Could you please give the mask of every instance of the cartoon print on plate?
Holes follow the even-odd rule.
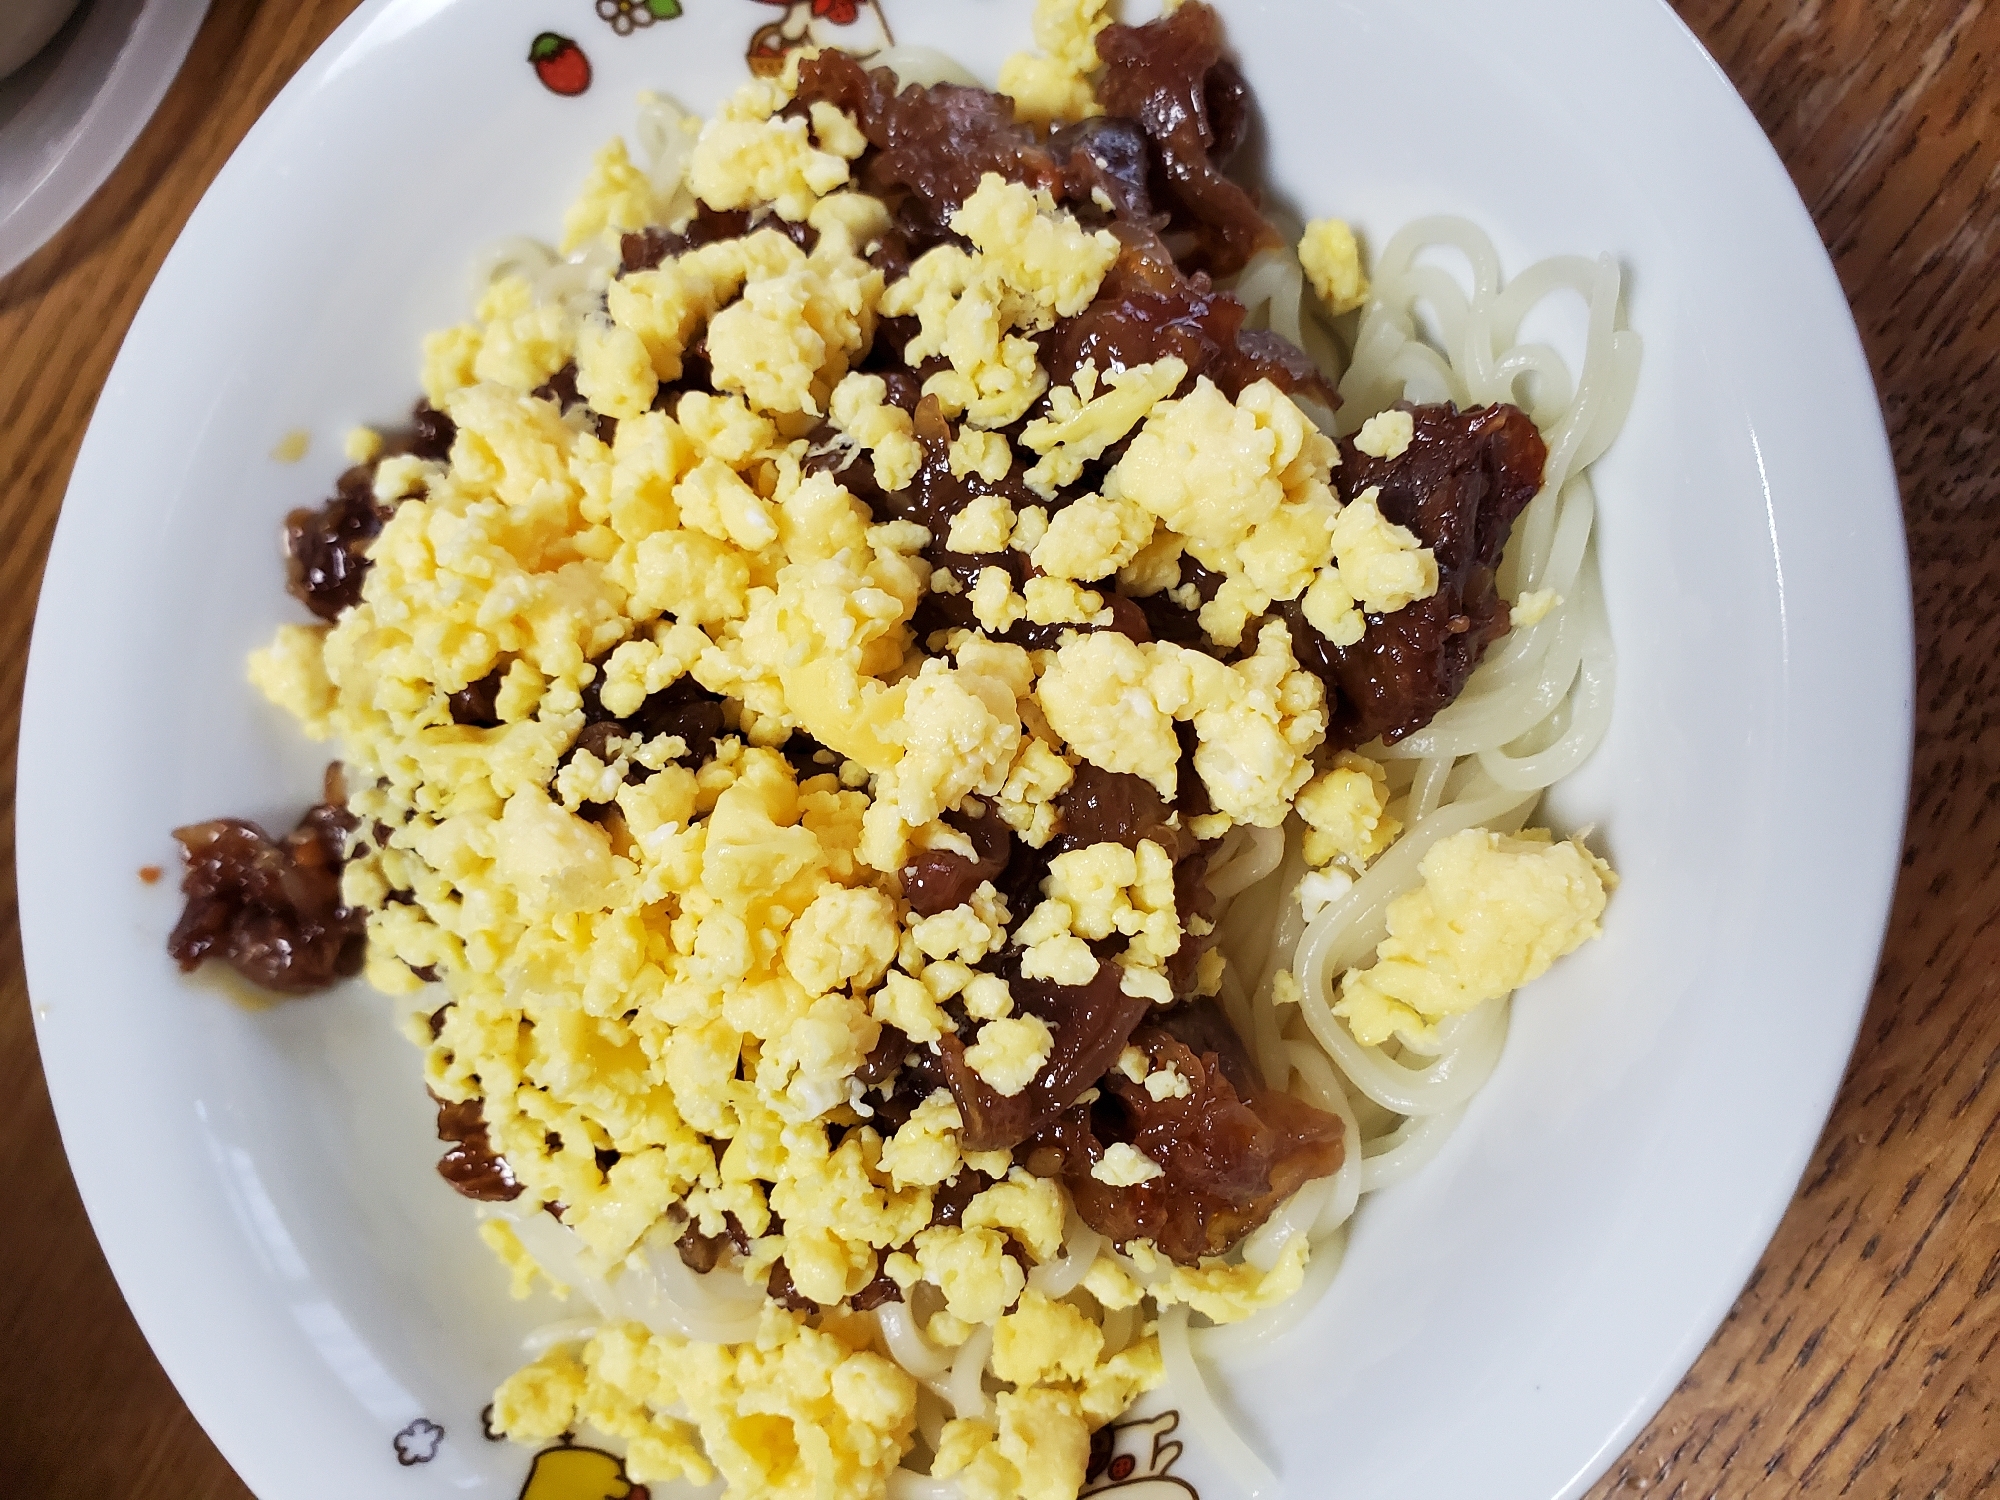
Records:
[[[628,35],[635,29],[651,26],[655,21],[675,19],[682,14],[681,0],[595,0],[596,13],[619,35]]]
[[[760,26],[752,36],[745,58],[753,73],[770,77],[782,70],[785,54],[802,46],[833,46],[863,58],[895,44],[879,0],[756,0],[761,4],[783,7],[783,18]]]
[[[1184,1446],[1170,1437],[1181,1421],[1178,1409],[1147,1418],[1108,1425],[1094,1435],[1082,1496],[1116,1493],[1119,1500],[1201,1500],[1193,1484],[1170,1473]],[[621,1459],[609,1452],[564,1441],[536,1453],[518,1500],[650,1500],[650,1489],[627,1479]],[[498,1439],[488,1426],[488,1438]]]
[[[646,1486],[635,1484],[627,1478],[619,1457],[599,1449],[565,1444],[538,1452],[517,1500],[649,1500],[650,1492]]]
[[[1108,1425],[1094,1436],[1083,1496],[1116,1492],[1121,1500],[1199,1500],[1198,1492],[1188,1481],[1168,1473],[1184,1449],[1182,1442],[1168,1440],[1180,1423],[1179,1410],[1170,1410],[1153,1417]]]
[[[392,1440],[399,1464],[407,1467],[428,1463],[434,1458],[445,1435],[443,1427],[427,1418],[419,1417],[397,1432]]]
[[[528,59],[538,78],[550,91],[563,96],[577,96],[589,88],[592,72],[588,59],[574,40],[553,32],[546,31],[537,35],[530,47]]]

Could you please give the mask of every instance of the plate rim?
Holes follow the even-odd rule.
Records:
[[[1841,356],[1843,389],[1868,391],[1874,420],[1868,433],[1846,435],[1861,444],[1873,478],[1861,488],[1880,488],[1881,513],[1867,518],[1894,545],[1871,556],[1878,582],[1892,574],[1878,597],[1898,675],[1877,692],[1899,706],[1900,734],[1873,748],[1885,757],[1899,801],[1880,831],[1884,854],[1872,867],[1867,927],[1877,964],[1892,912],[1914,743],[1914,631],[1907,540],[1878,388],[1831,259],[1781,159],[1723,70],[1666,0],[1623,0],[1625,10],[1663,15],[1723,94],[1697,107],[1733,115],[1735,132],[1757,148],[1742,165],[1783,190],[1777,206],[1816,249],[1809,270],[1789,261],[1788,269],[1810,281],[1809,294],[1839,311],[1815,329]],[[30,911],[43,903],[32,879],[46,833],[40,813],[22,806],[16,851],[24,961],[45,1072],[73,1174],[104,1252],[150,1345],[213,1441],[246,1479],[269,1468],[244,1462],[252,1444],[229,1421],[184,1350],[164,1348],[154,1335],[158,1309],[128,1289],[147,1280],[133,1271],[138,1247],[99,1228],[109,1219],[102,1163],[80,1158],[71,1144],[80,1107],[59,1083],[38,995],[56,987],[60,961],[49,956]],[[1809,1130],[1799,1123],[1782,1195],[1774,1194],[1725,1286],[1718,1272],[1709,1314],[1665,1357],[1670,1366],[1559,1493],[1579,1496],[1613,1463],[1664,1402],[1720,1325],[1788,1210],[1829,1117],[1874,987],[1873,964],[1837,1007],[1842,1064],[1820,1079]],[[76,460],[44,576],[24,688],[19,762],[22,788],[31,785],[28,770],[50,763],[48,702],[55,700],[43,630],[52,616],[50,582],[75,569],[63,542],[74,510],[89,504],[87,487],[109,438],[103,416],[131,379],[128,360],[163,285],[172,284],[189,238],[185,225],[150,287],[108,376]],[[327,38],[245,134],[187,222],[191,226],[248,171],[267,141],[288,128],[306,99],[380,13],[411,0],[365,0]],[[1575,6],[1578,0],[1548,0],[1551,7]]]

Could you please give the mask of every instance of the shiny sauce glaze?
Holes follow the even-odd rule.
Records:
[[[279,839],[247,820],[223,818],[185,826],[173,832],[182,849],[184,910],[168,940],[168,952],[189,973],[211,958],[225,962],[250,983],[280,994],[307,994],[360,972],[365,952],[365,913],[341,904],[340,877],[348,835],[353,831],[337,766],[328,767],[324,801],[308,810],[293,831]]]
[[[504,1159],[492,1147],[480,1100],[448,1101],[434,1097],[438,1109],[437,1138],[452,1145],[438,1163],[438,1173],[460,1194],[479,1201],[506,1202],[518,1197],[522,1190]]]

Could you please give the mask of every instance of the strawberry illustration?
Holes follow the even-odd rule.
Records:
[[[588,58],[573,40],[552,32],[544,32],[535,37],[527,57],[543,85],[559,96],[577,96],[590,86],[592,71]]]

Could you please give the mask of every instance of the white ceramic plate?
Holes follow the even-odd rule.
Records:
[[[1549,252],[1609,250],[1624,262],[1646,362],[1631,422],[1598,470],[1603,570],[1620,655],[1618,712],[1608,743],[1556,798],[1559,820],[1597,822],[1623,876],[1603,938],[1519,998],[1504,1064],[1440,1159],[1366,1205],[1334,1291],[1268,1354],[1222,1369],[1219,1386],[1292,1495],[1541,1498],[1579,1493],[1659,1404],[1725,1311],[1784,1208],[1829,1104],[1867,991],[1887,906],[1907,776],[1911,640],[1897,497],[1870,379],[1836,281],[1786,175],[1730,87],[1662,4],[1634,0],[1472,0],[1224,1],[1225,18],[1262,103],[1268,176],[1297,207],[1350,217],[1377,243],[1410,216],[1459,211],[1490,229],[1510,269]],[[327,494],[348,424],[398,417],[412,398],[419,335],[464,315],[467,263],[482,246],[523,229],[550,236],[594,146],[629,124],[635,91],[658,86],[705,110],[740,79],[750,33],[767,24],[875,46],[884,5],[899,41],[947,46],[986,76],[1028,37],[1026,0],[865,0],[851,25],[755,0],[688,0],[687,14],[618,33],[583,0],[372,0],[341,27],[256,126],[191,220],[133,326],[80,457],[49,565],[29,676],[20,774],[20,902],[41,1047],[78,1183],[131,1307],[198,1418],[266,1500],[521,1493],[529,1456],[482,1439],[478,1411],[543,1307],[513,1305],[472,1231],[473,1209],[440,1184],[418,1057],[361,989],[253,1013],[176,974],[162,948],[178,896],[134,872],[171,863],[170,826],[227,812],[285,827],[312,795],[322,758],[245,685],[242,657],[291,617],[272,540],[284,510]],[[544,89],[524,59],[542,30],[576,38],[595,70],[580,98]],[[1171,1472],[1213,1500],[1235,1486],[1192,1444]],[[289,468],[267,456],[289,429],[311,433],[311,454]]]
[[[53,236],[102,184],[138,136],[178,72],[207,8],[207,0],[86,0],[52,42],[18,72],[0,81],[0,277],[6,274]]]

